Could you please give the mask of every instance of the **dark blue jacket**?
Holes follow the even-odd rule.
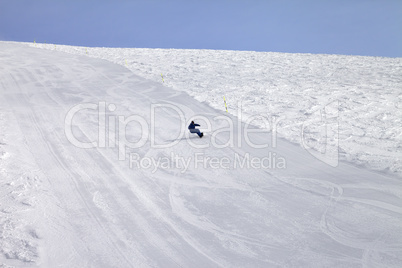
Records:
[[[190,124],[188,127],[188,129],[195,129],[196,126],[201,126],[199,124],[191,123]]]

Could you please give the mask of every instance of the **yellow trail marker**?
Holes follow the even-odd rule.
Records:
[[[225,96],[223,96],[224,100],[225,108],[226,108],[226,112],[228,112],[226,101]]]
[[[164,80],[162,72],[161,75],[163,84],[164,82]]]

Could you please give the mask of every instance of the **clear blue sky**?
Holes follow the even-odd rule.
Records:
[[[0,40],[11,41],[31,41],[84,46],[214,49],[335,54],[402,57],[402,0],[279,0],[275,1],[265,0],[165,0],[124,0],[0,0]]]

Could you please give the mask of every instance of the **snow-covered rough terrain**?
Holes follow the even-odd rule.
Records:
[[[195,70],[183,73],[180,80],[180,71],[149,70],[150,66],[157,66],[158,51],[148,50],[149,63],[142,71],[135,68],[145,59],[128,62],[129,68],[101,59],[88,57],[85,53],[69,53],[35,48],[22,43],[0,42],[0,267],[35,267],[402,267],[402,180],[397,174],[375,171],[342,161],[337,163],[336,147],[343,140],[342,124],[336,119],[348,116],[363,129],[359,142],[373,140],[374,147],[383,142],[378,155],[385,164],[388,148],[394,162],[387,167],[398,174],[398,153],[400,137],[397,114],[399,77],[390,74],[401,61],[389,58],[389,72],[375,73],[366,78],[367,71],[360,74],[370,83],[373,76],[379,78],[378,85],[386,93],[360,89],[340,92],[350,106],[357,93],[360,99],[368,98],[374,104],[363,109],[366,115],[356,119],[357,109],[342,115],[342,100],[330,99],[323,90],[307,101],[307,84],[317,81],[294,75],[284,76],[276,82],[278,87],[290,83],[288,91],[298,95],[286,100],[270,94],[271,112],[278,108],[278,115],[292,119],[299,102],[306,107],[304,113],[320,117],[304,125],[304,147],[277,137],[274,129],[262,130],[247,124],[263,96],[257,82],[261,77],[239,71],[236,88],[234,81],[224,81],[211,69],[199,75]],[[181,86],[198,83],[199,98],[220,105],[217,109],[197,100],[182,90]],[[255,92],[245,91],[241,110],[232,104],[246,84],[255,79]],[[189,135],[185,128],[194,118],[206,135],[201,139]],[[229,58],[220,69],[235,73],[239,65],[230,66],[236,52],[227,52]],[[293,55],[281,54],[267,54],[278,59],[284,72]],[[344,154],[361,156],[361,146],[352,147],[356,129],[350,129],[350,145],[355,151]],[[376,119],[371,125],[377,124],[382,138],[376,139],[366,122]],[[222,109],[221,93],[225,94],[233,117]],[[357,73],[351,76],[344,70],[344,81],[353,84],[353,79],[361,79]],[[388,59],[378,59],[378,72],[387,70],[383,63]],[[313,59],[313,55],[295,55],[294,60]],[[374,106],[384,98],[389,102],[388,108]],[[337,56],[317,56],[317,61],[327,57],[336,65]],[[217,81],[229,86],[220,88],[207,86]],[[388,77],[389,92],[382,84],[381,76]],[[175,57],[198,51],[173,51]],[[160,71],[165,81],[152,81]],[[325,65],[312,64],[325,73]],[[218,57],[215,69],[226,58]],[[200,51],[199,62],[203,62],[202,53],[211,53]],[[262,123],[261,118],[255,117],[254,123]],[[297,94],[296,84],[304,90]],[[190,73],[195,77],[203,75],[192,82]],[[327,139],[320,139],[322,133],[328,135]],[[179,62],[195,58],[175,59]],[[375,117],[384,112],[383,119]],[[118,49],[111,54],[118,55]]]
[[[207,103],[217,109],[224,110],[223,95],[227,101],[229,113],[236,115],[238,104],[242,104],[243,116],[252,115],[261,115],[269,121],[278,120],[277,133],[288,140],[299,144],[303,143],[301,132],[304,123],[310,120],[326,105],[336,103],[339,113],[337,117],[339,141],[339,153],[340,159],[380,171],[385,171],[402,176],[402,58],[390,58],[332,55],[296,54],[237,51],[191,50],[122,48],[93,48],[39,44],[30,44],[33,46],[104,59],[123,65],[145,78],[161,83],[163,74],[165,86],[184,91],[198,100]],[[267,124],[254,122],[263,128]]]

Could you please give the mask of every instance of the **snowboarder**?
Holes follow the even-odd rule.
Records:
[[[201,138],[203,137],[203,133],[201,132],[200,131],[200,130],[195,128],[196,126],[200,126],[199,124],[195,124],[193,120],[188,127],[188,128],[190,132],[191,133],[195,133]]]

